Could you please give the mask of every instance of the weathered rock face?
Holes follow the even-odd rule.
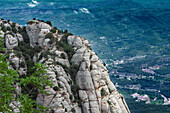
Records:
[[[30,39],[30,46],[35,47],[33,46],[40,45],[42,46],[43,41],[45,37],[45,36],[46,35],[42,36],[42,32],[40,33],[41,30],[44,29],[50,30],[51,28],[51,26],[43,22],[40,22],[35,20],[32,20],[28,21],[28,23],[26,29],[28,35]]]
[[[6,34],[5,41],[6,46],[8,49],[12,49],[17,46],[18,46],[18,42],[17,37],[13,37],[13,36],[8,34],[7,36]]]
[[[80,89],[79,90],[79,96],[82,102],[86,102],[81,105],[85,107],[83,110],[85,113],[87,112],[97,113],[101,112],[106,113],[128,113],[129,111],[127,106],[124,100],[122,95],[119,93],[110,80],[108,73],[108,71],[102,62],[92,50],[90,50],[90,45],[88,41],[83,38],[79,37],[69,36],[67,39],[70,45],[71,44],[77,50],[75,54],[73,55],[72,62],[73,62],[80,66],[79,70],[76,77],[76,82]],[[102,95],[102,91],[106,93]]]
[[[50,77],[50,79],[54,85],[53,87],[47,86],[43,89],[49,93],[49,95],[39,93],[36,98],[36,103],[44,106],[48,106],[50,109],[47,110],[48,113],[66,113],[64,112],[73,113],[130,113],[130,112],[123,97],[117,90],[111,81],[109,77],[108,71],[96,54],[92,51],[90,47],[90,43],[85,39],[81,37],[72,35],[68,36],[62,43],[59,44],[65,43],[63,47],[59,47],[55,41],[51,44],[48,43],[45,38],[45,33],[40,29],[51,29],[51,27],[45,23],[41,22],[33,21],[33,23],[27,25],[26,29],[30,39],[30,44],[33,48],[37,44],[42,47],[46,46],[48,48],[41,48],[42,50],[37,54],[33,58],[34,62],[44,63],[48,66],[47,73]],[[26,75],[27,68],[25,59],[22,54],[19,58],[12,50],[9,58],[18,70],[20,75]],[[6,45],[7,49],[12,49],[17,46],[19,41],[24,41],[23,37],[19,34],[15,34],[16,36],[14,37],[10,35],[6,35],[5,39],[6,41]],[[60,36],[56,36],[56,40],[62,41],[61,36],[65,34],[60,35]],[[70,51],[74,49],[74,53],[71,54],[68,50],[70,47]]]
[[[73,63],[77,65],[79,65],[78,71],[75,77],[76,84],[78,88],[77,93],[80,103],[73,102],[74,98],[75,99],[74,95],[72,91],[72,87],[70,87],[69,81],[71,80],[72,81],[71,75],[65,72],[64,68],[58,65],[59,66],[50,65],[50,69],[48,72],[49,74],[52,78],[52,80],[57,87],[61,87],[59,91],[54,91],[53,88],[47,87],[46,90],[50,92],[51,96],[47,96],[40,94],[37,98],[37,103],[40,103],[46,106],[50,106],[52,111],[53,110],[57,113],[64,113],[67,108],[68,113],[72,112],[72,108],[74,108],[76,113],[130,113],[130,112],[123,97],[117,90],[113,84],[110,80],[108,73],[108,71],[96,54],[90,49],[90,43],[85,39],[81,37],[73,36],[68,36],[67,39],[68,43],[73,46],[73,47],[76,51],[72,58],[70,62],[67,60],[65,60],[67,63],[60,62],[63,64],[68,66],[69,68],[69,63]],[[61,52],[60,51],[53,48],[52,54],[53,53],[54,53],[58,56],[60,56]],[[49,65],[50,61],[45,62]],[[52,62],[56,62],[55,60],[50,62],[53,64]],[[71,100],[70,97],[74,97]],[[57,72],[57,76],[56,74],[55,72]],[[56,59],[58,59],[57,56]]]

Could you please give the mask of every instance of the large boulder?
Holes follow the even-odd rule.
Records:
[[[45,37],[45,35],[42,35],[42,32],[41,33],[40,35],[40,30],[41,32],[43,28],[44,29],[47,29],[49,31],[51,28],[51,26],[46,23],[37,21],[35,20],[31,20],[29,21],[28,21],[26,29],[28,35],[30,40],[30,45],[33,47],[39,44],[40,45],[42,46],[43,40]]]
[[[13,37],[12,35],[8,34],[5,36],[5,42],[7,49],[12,49],[17,46],[18,46],[18,41],[17,37]]]

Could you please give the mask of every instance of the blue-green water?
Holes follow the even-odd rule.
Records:
[[[123,57],[125,53],[131,56],[141,55],[142,54],[140,51],[135,54],[130,52],[134,47],[141,48],[138,46],[144,46],[150,43],[155,46],[165,46],[169,43],[170,23],[170,0],[37,0],[37,2],[30,0],[0,0],[0,18],[9,19],[20,24],[25,25],[28,19],[32,19],[34,16],[38,19],[50,20],[56,26],[61,29],[67,29],[74,34],[83,36],[89,40],[90,40],[94,49],[98,53],[104,53],[103,49],[98,49],[97,45],[99,46],[107,48],[108,58],[113,58],[110,56],[110,52],[117,51],[117,55],[113,54],[116,59],[119,59]],[[106,57],[101,54],[98,54],[102,59]],[[101,41],[99,37],[105,37],[105,39]],[[118,48],[126,48],[119,52]],[[146,41],[143,43],[139,43],[143,40]],[[133,45],[131,46],[126,47],[126,45]],[[146,47],[146,49],[150,49],[150,47]]]
[[[162,70],[161,71],[157,70],[157,74],[164,74],[162,75],[170,74],[170,35],[170,0],[38,0],[34,1],[30,0],[0,0],[0,18],[9,19],[22,25],[25,25],[29,19],[36,18],[42,20],[49,20],[56,26],[60,29],[68,29],[68,31],[73,33],[73,34],[82,36],[88,39],[91,43],[93,49],[103,61],[107,63],[108,68],[110,72],[116,68],[113,62],[117,60],[122,60],[125,62],[121,66],[126,68],[128,65],[128,72],[135,74],[140,74],[141,66],[146,68],[150,66],[160,65]],[[170,93],[166,93],[163,95],[168,95]],[[157,89],[160,86],[156,86]]]

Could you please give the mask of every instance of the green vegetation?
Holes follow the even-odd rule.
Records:
[[[28,21],[27,24],[31,24],[31,25],[36,22],[33,21]]]
[[[66,59],[66,57],[64,53],[61,53],[61,57],[64,59]]]
[[[45,38],[54,39],[54,37],[52,33],[49,33],[45,35]]]
[[[73,98],[72,94],[71,96],[70,94],[69,99],[72,100]]]
[[[11,31],[11,27],[7,26],[7,31]]]
[[[17,55],[19,58],[21,53],[24,57],[25,58],[28,70],[27,71],[27,75],[32,74],[32,69],[31,69],[34,65],[33,59],[32,61],[34,55],[38,54],[41,50],[41,48],[37,46],[33,49],[29,44],[30,43],[20,42],[19,43],[18,47],[15,47],[14,49],[17,54]]]
[[[79,69],[79,66],[73,63],[70,64],[70,68],[69,72],[73,81],[75,81],[75,78],[77,73]]]
[[[56,44],[58,48],[62,50],[62,49],[67,53],[69,61],[71,61],[71,59],[73,55],[74,53],[75,55],[75,52],[72,46],[67,43],[67,37],[73,34],[69,33],[65,33],[62,37],[62,39],[57,43]]]
[[[44,107],[36,104],[35,97],[38,95],[38,89],[40,93],[48,94],[44,90],[44,86],[49,85],[47,86],[52,86],[53,84],[47,79],[50,78],[46,75],[46,71],[44,70],[48,67],[45,67],[41,64],[36,63],[31,69],[32,71],[33,72],[29,74],[31,75],[25,76],[19,76],[16,71],[8,68],[9,66],[9,65],[6,60],[6,59],[8,56],[1,54],[0,55],[0,83],[1,81],[0,88],[0,112],[13,112],[13,110],[10,106],[10,104],[12,101],[14,99],[20,102],[21,106],[20,105],[19,109],[21,113],[25,113],[32,112],[30,113],[39,112],[43,112],[48,107]],[[15,90],[17,89],[14,86],[18,85],[23,90],[20,92],[16,92],[18,93],[20,94],[15,98],[13,97],[14,93],[12,93],[17,91]],[[6,50],[3,48],[3,38],[0,38],[0,49]],[[39,108],[39,110],[35,109],[38,108]]]
[[[52,89],[55,91],[59,91],[60,88],[56,86]]]
[[[52,27],[52,25],[51,21],[46,21],[46,23]]]
[[[24,41],[25,43],[29,44],[30,43],[29,38],[29,37],[26,31],[26,27],[24,25],[24,27],[19,29],[19,33],[21,33],[22,37],[23,35]]]
[[[110,105],[111,105],[111,102],[109,101],[106,102]]]
[[[106,92],[103,87],[101,90],[101,96],[105,96],[106,94]]]
[[[36,63],[33,61],[33,57],[39,55],[37,54],[41,52],[41,53],[38,60],[42,59],[42,57],[48,59],[48,55],[51,55],[53,59],[55,58],[54,54],[50,53],[49,50],[44,50],[43,51],[41,47],[35,46],[33,49],[30,45],[29,37],[26,31],[26,27],[20,28],[16,28],[16,23],[12,23],[10,30],[9,28],[5,28],[5,26],[2,26],[4,31],[9,30],[7,31],[11,31],[6,34],[10,34],[13,35],[18,32],[23,36],[24,40],[24,42],[19,42],[18,46],[14,48],[13,52],[14,52],[16,56],[20,58],[24,57],[25,61],[20,62],[19,66],[23,68],[27,67],[26,75],[19,75],[16,73],[18,72],[11,69],[9,71],[5,76],[3,76],[7,78],[0,79],[0,82],[2,82],[0,90],[5,87],[8,91],[4,90],[3,89],[1,94],[0,92],[0,97],[2,97],[2,100],[0,101],[0,105],[4,104],[4,106],[0,107],[0,112],[6,110],[8,113],[11,108],[10,109],[9,105],[12,99],[14,99],[13,96],[12,96],[16,89],[11,86],[18,85],[22,89],[20,93],[15,99],[19,101],[20,102],[22,106],[19,108],[21,112],[43,112],[46,108],[36,104],[36,98],[40,92],[41,93],[48,95],[48,93],[44,91],[44,87],[48,85],[52,87],[53,85],[49,80],[49,76],[46,76],[46,71],[44,70],[48,69],[41,64]],[[49,33],[44,37],[50,39],[50,44],[51,44],[56,41],[56,45],[60,51],[61,50],[62,50],[67,53],[69,61],[71,61],[72,56],[76,53],[72,46],[67,43],[67,37],[73,34],[69,33],[66,29],[64,32],[60,30],[59,31],[63,36],[61,40],[59,42],[54,38],[53,33],[56,32],[57,28],[55,26],[52,30],[51,28],[51,33]],[[68,67],[56,61],[56,65],[61,65],[65,71],[65,72],[70,74],[72,79],[72,80],[69,81],[70,86],[71,84],[72,91],[74,95],[74,101],[73,99],[73,95],[70,95],[70,99],[74,102],[78,102],[79,106],[81,106],[81,102],[78,95],[77,96],[79,87],[76,85],[76,81],[75,78],[79,68],[80,67],[72,63],[71,62],[70,67]],[[63,88],[62,84],[58,83],[58,87],[56,86],[52,88],[56,91],[59,91],[61,87],[62,88]],[[0,59],[1,60],[3,60],[3,63],[6,62],[6,67],[10,67],[6,60],[8,56],[5,57],[3,56],[4,59]],[[13,68],[13,69],[17,70],[18,66],[17,68],[14,63],[10,62],[10,64]],[[11,50],[7,50],[1,49],[0,51],[4,53],[5,53],[6,50],[8,54],[12,51]],[[66,59],[66,55],[63,53],[60,54],[61,58]],[[34,22],[35,21],[30,21],[26,24],[33,24]],[[0,69],[0,73],[4,74],[8,69],[5,69],[7,70],[1,72],[1,70]],[[45,22],[52,26],[50,21]],[[73,107],[72,112],[75,112],[75,109]],[[3,98],[5,92],[7,96]],[[55,75],[58,75],[57,71]],[[39,110],[35,109],[39,107]],[[4,98],[6,99],[7,97],[7,102]],[[10,84],[6,85],[6,83]],[[3,44],[0,45],[3,46]],[[11,75],[13,76],[8,76]]]
[[[155,70],[155,72],[161,75],[163,75],[170,74],[170,65],[165,66],[167,67],[162,67],[158,70]]]
[[[79,88],[76,84],[72,84],[74,85],[71,85],[71,89],[74,95],[76,95]]]
[[[73,108],[70,110],[74,113],[75,113],[75,109]]]
[[[17,33],[17,29],[14,27],[12,27],[12,32]]]
[[[56,33],[57,28],[55,27],[51,29],[50,32],[55,33]]]
[[[53,43],[55,39],[53,35],[53,33],[49,33],[45,35],[45,38],[49,38],[50,39],[49,44],[52,44]]]
[[[133,98],[129,99],[126,99],[127,104],[131,112],[132,113],[168,113],[170,110],[170,106],[168,105],[169,106],[164,105],[166,106],[161,105],[147,104],[139,102],[135,102],[135,99],[131,99]]]
[[[5,26],[3,25],[1,25],[1,30],[4,32],[8,31],[7,30]]]
[[[65,110],[66,113],[68,111],[66,107]]]
[[[14,38],[14,33],[10,31],[11,32],[6,33],[7,36],[8,34],[13,36]]]

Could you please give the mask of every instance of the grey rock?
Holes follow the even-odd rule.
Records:
[[[77,85],[81,88],[79,89],[90,90],[94,89],[94,88],[91,76],[89,71],[87,70],[83,71],[78,71],[76,78],[76,81]]]
[[[5,41],[5,42],[7,49],[12,49],[17,46],[18,46],[18,41],[16,37],[12,37],[14,36],[8,34],[7,36],[6,34]]]
[[[39,37],[39,34],[42,29],[46,29],[50,30],[51,28],[52,27],[47,24],[42,22],[34,21],[36,20],[31,20],[27,22],[33,21],[35,23],[30,24],[27,24],[26,30],[28,35],[30,39],[30,45],[33,47],[37,45],[38,43],[41,47],[42,45],[42,41],[45,37],[42,39],[41,40],[42,36],[42,32]],[[47,41],[46,39],[45,46]]]
[[[4,34],[4,32],[0,30],[0,37],[4,37],[5,32]]]
[[[18,41],[23,41],[23,36],[21,34],[17,33],[16,36],[18,39]]]

